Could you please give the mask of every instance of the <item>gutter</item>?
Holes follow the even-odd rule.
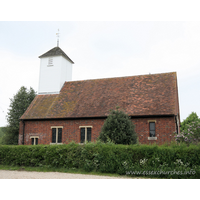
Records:
[[[42,118],[28,119],[24,119],[21,121],[41,121],[56,120],[74,120],[89,119],[87,120],[92,119],[105,119],[109,116],[92,116],[90,117],[71,117],[55,118]],[[148,118],[155,117],[153,118],[158,117],[173,117],[177,115],[174,114],[160,114],[156,115],[140,115],[130,116],[128,117],[135,118]]]

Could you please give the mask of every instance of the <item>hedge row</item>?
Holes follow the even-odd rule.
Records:
[[[65,145],[47,145],[25,146],[22,145],[18,146],[0,146],[0,164],[4,165],[35,166],[74,168],[78,168],[87,171],[98,171],[104,173],[113,173],[132,176],[145,176],[169,178],[200,178],[200,161],[199,157],[200,153],[200,146],[189,146],[189,147],[182,145],[161,146],[153,145],[121,145],[107,144],[98,142],[96,143],[90,143],[83,145],[72,143]]]

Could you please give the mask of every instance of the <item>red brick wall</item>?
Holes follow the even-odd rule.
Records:
[[[25,130],[24,145],[31,145],[31,141],[30,136],[39,136],[38,144],[50,144],[52,140],[52,131],[51,126],[63,126],[62,135],[62,143],[68,143],[72,140],[80,144],[80,131],[79,126],[93,126],[92,131],[92,136],[90,140],[95,141],[98,137],[102,127],[105,119],[85,119],[81,120],[60,120],[38,121],[25,121]],[[166,143],[164,142],[169,142],[173,139],[173,135],[172,135],[175,130],[175,121],[174,117],[164,117],[160,118],[142,118],[132,119],[132,120],[136,127],[136,133],[138,134],[139,142],[142,144],[148,144],[156,142],[156,143],[161,144]],[[156,120],[156,134],[157,140],[151,141],[148,140],[149,134],[149,125],[148,120]],[[22,144],[23,126],[22,122],[20,122],[19,140],[19,144]]]
[[[52,140],[52,131],[51,126],[63,126],[62,133],[62,143],[68,143],[73,140],[74,141],[78,143],[80,143],[80,130],[79,126],[93,126],[92,131],[92,136],[90,140],[95,141],[99,135],[99,133],[104,122],[104,119],[97,119],[91,120],[60,120],[40,121],[25,121],[25,133],[24,144],[26,145],[30,145],[31,141],[30,136],[39,136],[38,144],[50,144]],[[19,143],[20,144],[22,144],[23,126],[22,122],[20,122]]]
[[[164,117],[160,118],[144,118],[132,119],[132,120],[135,125],[135,130],[138,136],[140,144],[149,144],[153,143],[162,144],[170,142],[175,139],[174,138],[173,133],[175,132],[176,128],[175,122],[175,118],[173,117]],[[149,124],[148,120],[155,120],[155,135],[157,138],[157,140],[148,140],[149,134]]]

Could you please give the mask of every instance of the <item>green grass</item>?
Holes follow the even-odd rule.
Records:
[[[36,167],[14,166],[4,165],[0,165],[0,170],[11,170],[24,171],[28,171],[45,172],[53,172],[70,173],[77,174],[94,175],[103,176],[116,177],[123,178],[121,177],[128,178],[133,178],[135,177],[122,176],[118,174],[104,173],[97,172],[91,171],[93,172],[87,172],[83,170],[79,169],[71,168],[72,169],[60,168],[56,168],[40,167]],[[142,178],[148,178],[146,177],[139,177]]]

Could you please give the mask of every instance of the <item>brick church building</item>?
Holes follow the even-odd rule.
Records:
[[[180,121],[178,92],[176,72],[123,77],[76,81],[72,81],[72,66],[73,62],[64,52],[60,47],[55,47],[39,57],[41,59],[40,66],[40,73],[38,94],[20,119],[19,144],[29,145],[33,144],[66,144],[72,141],[79,143],[83,143],[86,141],[96,141],[103,125],[109,113],[109,109],[115,109],[117,105],[130,116],[132,121],[135,125],[135,128],[140,144],[147,144],[154,143],[161,144],[172,141],[174,131],[179,132]]]

